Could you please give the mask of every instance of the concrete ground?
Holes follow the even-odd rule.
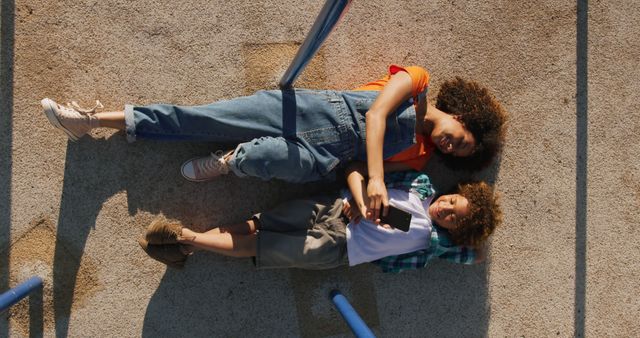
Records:
[[[438,261],[420,271],[385,276],[372,266],[317,272],[293,270],[255,271],[250,262],[203,254],[192,257],[183,271],[172,270],[148,258],[134,241],[155,216],[161,214],[203,228],[240,221],[283,200],[326,189],[323,183],[300,186],[230,177],[198,185],[181,180],[178,169],[181,161],[217,149],[218,145],[141,141],[128,145],[122,134],[101,130],[74,144],[49,125],[39,106],[41,97],[90,103],[98,97],[110,109],[122,109],[124,103],[156,103],[199,104],[274,87],[321,8],[322,1],[245,1],[3,0],[1,13],[0,186],[0,292],[37,273],[46,280],[43,294],[22,302],[0,319],[0,337],[46,336],[73,337],[349,336],[349,331],[325,297],[334,286],[341,289],[379,337],[561,336],[640,337],[639,262],[640,250],[640,94],[640,3],[636,1],[592,1],[588,4],[563,1],[356,1],[298,82],[298,86],[348,90],[384,74],[389,64],[421,65],[430,70],[432,97],[442,81],[457,75],[476,80],[490,87],[510,113],[507,143],[500,163],[478,176],[493,180],[501,193],[505,224],[493,235],[488,262],[477,266],[458,266]],[[442,188],[461,176],[447,174],[437,162],[430,169]]]

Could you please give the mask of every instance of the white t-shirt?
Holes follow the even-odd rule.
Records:
[[[386,229],[362,218],[358,224],[350,222],[346,228],[348,258],[350,266],[373,261],[387,256],[404,254],[427,248],[432,226],[427,210],[432,198],[428,198],[423,201],[413,193],[395,189],[388,189],[389,204],[397,208],[410,213],[412,217],[409,232],[404,232],[397,229]],[[351,194],[347,191],[343,191],[343,198],[351,198]]]

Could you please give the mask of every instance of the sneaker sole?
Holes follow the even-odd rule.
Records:
[[[194,182],[204,182],[213,180],[222,175],[219,175],[211,178],[201,179],[194,179],[189,177],[185,175],[184,170],[184,168],[187,164],[188,163],[197,159],[202,158],[200,157],[195,157],[193,158],[188,160],[184,162],[181,166],[181,174],[183,178],[189,181]]]
[[[46,98],[41,100],[41,104],[48,119],[51,124],[55,127],[65,132],[69,138],[73,141],[77,141],[79,138],[61,124],[55,113],[56,103],[50,99]]]

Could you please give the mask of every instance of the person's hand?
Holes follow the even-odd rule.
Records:
[[[362,219],[362,215],[366,214],[366,206],[363,205],[359,207],[355,207],[355,203],[352,198],[352,200],[343,200],[343,213],[348,219],[356,224]]]
[[[385,229],[389,230],[393,230],[393,227],[388,224],[384,223],[380,223],[377,225]]]
[[[368,206],[368,211],[366,215],[366,218],[374,222],[378,223],[380,218],[382,215],[386,216],[388,212],[388,204],[389,206],[387,191],[383,179],[370,179],[368,183],[367,190],[367,196],[369,201]]]

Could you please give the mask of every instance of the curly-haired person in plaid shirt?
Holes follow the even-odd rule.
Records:
[[[501,221],[501,212],[492,188],[484,182],[460,183],[456,192],[435,198],[435,191],[427,175],[417,172],[396,172],[385,175],[390,205],[412,214],[409,231],[404,232],[388,224],[382,224],[378,218],[375,222],[361,216],[368,214],[365,172],[362,165],[350,165],[346,173],[349,189],[332,195],[288,201],[269,211],[257,214],[244,223],[216,228],[201,233],[165,219],[159,219],[150,224],[144,237],[139,240],[141,247],[153,258],[170,266],[180,268],[191,254],[200,250],[212,251],[227,256],[252,258],[257,268],[282,268],[327,269],[343,265],[352,266],[367,262],[379,265],[385,273],[425,267],[431,259],[438,258],[464,264],[472,264],[483,260],[482,245]]]

